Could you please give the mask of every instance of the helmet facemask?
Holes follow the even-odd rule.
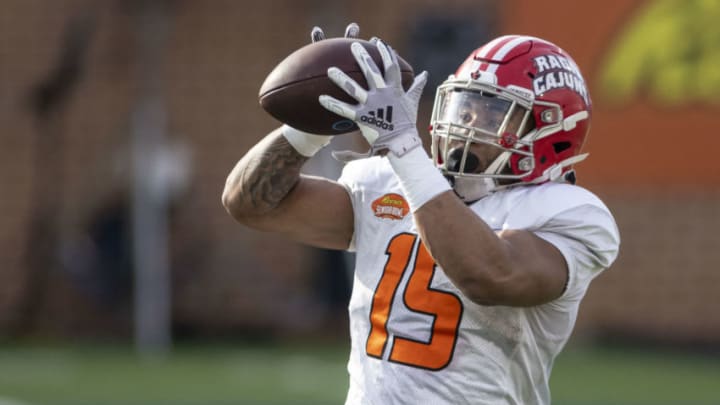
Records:
[[[438,87],[432,116],[431,143],[432,156],[436,165],[452,184],[459,197],[468,202],[476,200],[492,191],[518,183],[535,169],[533,156],[534,120],[532,116],[532,100],[493,85],[469,80],[451,80]],[[514,155],[516,164],[511,168],[511,159]]]

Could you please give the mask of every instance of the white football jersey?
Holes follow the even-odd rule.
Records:
[[[549,303],[533,307],[484,306],[473,303],[460,292],[434,262],[421,242],[398,181],[387,159],[376,157],[348,163],[339,181],[349,191],[354,209],[354,234],[350,249],[356,252],[354,283],[349,308],[352,347],[348,368],[351,383],[345,405],[368,404],[550,404],[549,379],[554,359],[568,340],[575,322],[579,305],[591,280],[611,264],[618,254],[619,236],[614,219],[605,205],[593,194],[578,186],[554,183],[519,187],[493,193],[469,206],[493,229],[527,229],[556,246],[563,254],[569,269],[568,286],[561,297]]]

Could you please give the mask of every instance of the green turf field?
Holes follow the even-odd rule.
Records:
[[[266,405],[294,404],[303,405],[342,404],[348,380],[345,371],[346,347],[342,345],[278,347],[256,346],[238,344],[219,347],[183,347],[175,350],[172,356],[162,361],[138,361],[129,349],[98,347],[78,349],[74,348],[0,347],[0,405],[225,405],[233,404]],[[558,359],[552,381],[554,404],[567,405],[720,405],[720,359],[693,355],[669,354],[612,349],[574,349],[570,348]]]

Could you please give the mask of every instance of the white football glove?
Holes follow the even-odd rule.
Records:
[[[368,83],[368,90],[366,90],[346,74],[336,67],[328,68],[328,77],[353,98],[358,101],[357,105],[348,104],[326,95],[320,95],[319,102],[328,110],[355,122],[370,145],[370,149],[366,155],[348,151],[333,153],[336,158],[345,161],[377,155],[383,155],[390,152],[400,157],[422,144],[416,126],[418,108],[423,89],[427,81],[427,72],[425,71],[416,76],[410,88],[406,93],[402,86],[401,73],[397,54],[382,41],[378,39],[375,43],[380,53],[384,67],[384,76],[371,57],[360,43],[352,43],[351,50]]]

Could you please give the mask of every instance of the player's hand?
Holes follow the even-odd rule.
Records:
[[[358,38],[360,30],[358,24],[354,22],[347,25],[344,35],[345,38]],[[314,26],[311,32],[311,41],[314,43],[326,39],[324,31],[319,26]]]
[[[338,157],[344,160],[379,155],[391,152],[399,157],[422,144],[416,127],[417,113],[422,92],[427,80],[426,70],[416,76],[412,85],[407,92],[403,89],[397,54],[382,41],[375,42],[383,61],[384,75],[361,44],[356,42],[351,45],[351,50],[368,83],[368,90],[366,90],[346,74],[336,67],[328,68],[328,77],[358,102],[357,106],[349,104],[326,95],[320,95],[319,102],[329,111],[352,120],[358,125],[363,135],[370,144],[370,150],[367,155],[353,154]]]

